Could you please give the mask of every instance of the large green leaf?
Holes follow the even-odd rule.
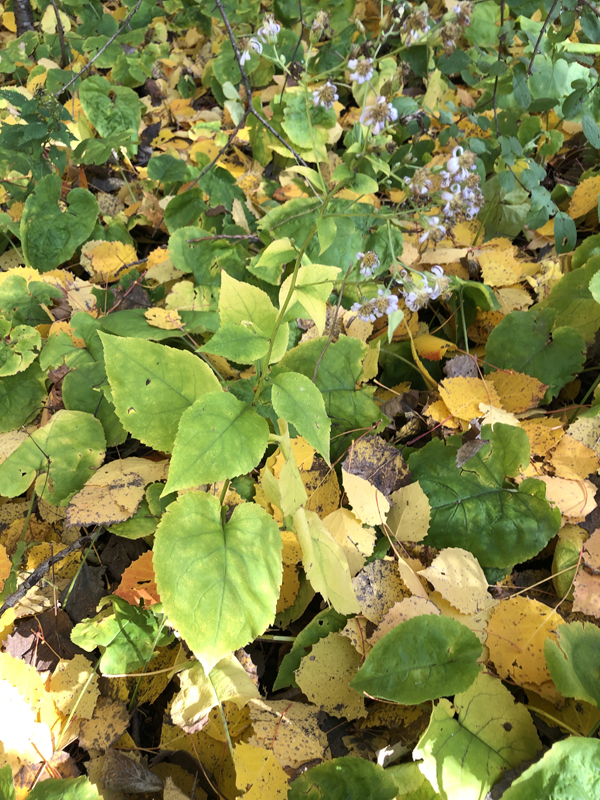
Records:
[[[52,307],[54,300],[62,299],[63,293],[57,288],[42,281],[27,281],[23,275],[11,274],[0,285],[0,313],[15,324],[27,324],[33,326],[49,323],[49,316],[43,306]]]
[[[488,442],[460,468],[455,465],[459,446],[434,440],[410,457],[410,469],[428,498],[431,506],[431,522],[425,542],[434,547],[458,547],[466,549],[475,555],[483,567],[507,567],[534,557],[556,534],[560,527],[560,511],[551,508],[545,498],[545,486],[534,479],[523,481],[517,488],[505,483],[505,476],[516,477],[521,465],[529,462],[529,444],[525,430],[497,423],[492,430],[488,425],[482,429],[482,438]]]
[[[257,287],[236,280],[223,270],[219,300],[220,327],[212,338],[201,350],[221,356],[247,365],[267,355],[277,316],[277,311],[266,293]],[[279,326],[270,358],[270,364],[280,360],[287,348],[289,333],[287,322]]]
[[[100,796],[97,789],[85,775],[78,778],[56,779],[52,778],[44,780],[33,788],[27,796],[29,800],[100,800]]]
[[[433,788],[427,779],[422,773],[419,768],[419,764],[415,762],[411,762],[390,766],[385,770],[394,780],[397,786],[398,792],[396,800],[439,800],[439,795]]]
[[[308,770],[291,783],[287,800],[368,800],[393,800],[397,795],[398,790],[395,781],[379,765],[361,758],[348,756],[334,759],[319,765]]]
[[[135,606],[118,596],[107,596],[101,601],[99,614],[92,618],[83,620],[74,627],[71,633],[71,640],[87,652],[91,652],[99,647],[102,653],[99,664],[100,671],[106,675],[116,675],[143,669],[152,656],[155,648],[169,644],[173,639],[172,633],[163,626],[164,619],[162,614],[156,615],[152,609],[144,609]]]
[[[490,333],[486,346],[486,372],[495,369],[511,369],[535,377],[549,386],[545,400],[551,400],[567,382],[571,381],[583,366],[585,359],[585,344],[581,333],[572,327],[562,327],[553,329],[557,316],[556,309],[536,307],[526,312],[511,311]],[[581,274],[584,270],[579,270],[571,274]]]
[[[313,589],[321,594],[326,601],[330,602],[339,614],[347,615],[359,613],[360,607],[354,591],[347,559],[343,550],[315,512],[307,511],[302,507],[294,514],[294,528],[302,549],[304,569]]]
[[[596,738],[571,737],[555,743],[542,759],[528,768],[510,787],[502,796],[502,800],[600,800],[599,763],[600,765],[600,740]]]
[[[268,442],[269,430],[267,421],[257,413],[252,406],[239,400],[232,394],[220,391],[210,393],[201,398],[182,414],[174,446],[165,494],[172,491],[195,487],[203,483],[213,482],[246,474],[258,464],[264,453]]]
[[[128,134],[129,141],[127,148],[129,155],[133,156],[137,153],[138,131],[141,121],[141,114],[142,104],[137,94],[130,88],[111,83],[106,78],[99,76],[92,76],[83,81],[79,89],[79,95],[82,107],[88,119],[102,137],[108,138],[114,135],[123,134]]]
[[[565,697],[574,698],[596,704],[600,709],[600,630],[592,623],[574,622],[557,627],[557,641],[547,638],[545,642],[544,651],[549,671],[558,691]]]
[[[37,494],[54,505],[67,505],[72,495],[80,489],[101,465],[106,445],[101,423],[90,414],[77,411],[59,410],[47,424],[30,435],[0,464],[0,493],[6,497],[15,497],[27,490],[37,477],[35,486]]]
[[[317,363],[323,354],[318,367],[315,385],[323,395],[326,411],[331,420],[335,433],[360,429],[367,429],[381,419],[381,415],[368,390],[364,389],[355,389],[363,372],[362,362],[369,348],[358,339],[343,336],[335,343],[327,345],[328,341],[327,337],[323,337],[303,343],[289,351],[273,371],[274,377],[286,372],[294,372],[304,374],[312,382]]]
[[[87,351],[83,351],[87,357],[86,361],[80,359],[76,366],[65,376],[62,386],[63,403],[67,409],[83,411],[91,414],[100,420],[104,430],[107,446],[111,447],[123,443],[127,437],[127,432],[117,416],[113,403],[108,399],[102,389],[103,384],[107,387],[107,380],[105,366],[102,361],[94,361]]]
[[[154,547],[154,566],[158,591],[166,614],[199,659],[207,673],[227,654],[245,645],[263,632],[273,621],[282,576],[281,537],[277,523],[259,506],[247,503],[236,507],[229,522],[224,523],[218,498],[205,493],[193,491],[183,495],[167,509],[157,529]]]
[[[311,264],[299,268],[296,278],[295,286],[285,313],[285,320],[291,320],[308,316],[316,323],[318,334],[322,335],[326,324],[327,302],[333,288],[333,281],[340,272],[340,268],[316,264]],[[279,301],[282,308],[291,287],[292,276],[290,275],[283,283],[279,292]]]
[[[499,779],[505,770],[517,767],[523,760],[533,758],[541,746],[533,721],[526,707],[515,702],[514,698],[498,679],[488,675],[480,674],[467,691],[456,695],[452,704],[444,698],[435,706],[428,727],[413,752],[414,759],[422,759],[421,770],[438,792],[441,800],[449,800],[459,796],[464,800],[480,800]]]
[[[298,373],[289,372],[280,374],[272,380],[272,389],[271,398],[274,409],[277,415],[294,426],[299,434],[320,453],[329,464],[329,440],[331,425],[326,412],[322,394],[306,376]]]
[[[117,414],[125,429],[142,442],[158,450],[168,452],[173,449],[177,429],[183,412],[205,393],[220,391],[220,385],[211,369],[197,357],[190,353],[140,339],[116,337],[101,333],[100,337],[104,346],[106,369]]]
[[[70,259],[77,247],[91,235],[98,215],[98,204],[94,196],[88,190],[81,188],[73,189],[67,196],[68,211],[62,212],[59,206],[59,202],[62,183],[59,176],[53,174],[42,178],[26,201],[20,224],[20,235],[26,264],[42,272],[54,269]]]
[[[355,689],[374,697],[410,705],[451,695],[464,691],[473,683],[480,671],[477,659],[481,656],[482,646],[475,634],[459,622],[448,617],[432,615],[425,615],[412,618],[398,625],[376,643],[350,685]]]
[[[555,323],[556,328],[567,326],[577,329],[583,337],[586,343],[592,343],[596,332],[600,327],[600,306],[590,290],[590,283],[600,270],[600,255],[595,255],[584,266],[567,273],[553,286],[548,297],[538,305],[544,309],[555,309],[557,313]]]
[[[0,433],[8,432],[32,421],[37,415],[47,395],[45,384],[45,376],[38,363],[33,363],[28,369],[15,375],[0,379]]]

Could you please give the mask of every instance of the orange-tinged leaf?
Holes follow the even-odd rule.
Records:
[[[140,599],[144,601],[144,606],[148,607],[160,602],[155,580],[152,557],[152,551],[148,550],[130,564],[123,573],[119,587],[114,593],[133,605],[139,606]]]
[[[574,592],[573,611],[582,613],[592,617],[600,618],[600,576],[588,573],[584,570],[580,570],[574,582]]]
[[[415,337],[414,342],[415,349],[421,358],[434,361],[439,361],[444,357],[454,354],[456,346],[452,343],[430,334],[426,334]]]

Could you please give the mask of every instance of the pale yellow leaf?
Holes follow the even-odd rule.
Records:
[[[243,793],[244,800],[264,800],[268,798],[286,800],[289,789],[289,779],[271,750],[263,747],[255,746],[240,741],[236,746],[234,752],[234,761],[236,772],[236,782],[238,787]]]
[[[99,696],[98,677],[94,672],[89,660],[82,655],[76,655],[70,661],[60,660],[49,682],[49,693],[57,708],[66,716],[74,712],[78,718],[89,720],[92,718],[94,709]]]
[[[329,746],[326,735],[319,728],[319,709],[302,703],[287,700],[269,701],[254,700],[249,702],[249,710],[252,721],[253,733],[248,743],[263,746],[272,751],[281,766],[296,769],[304,763],[324,759]]]
[[[98,284],[111,283],[119,280],[130,271],[136,268],[137,256],[135,249],[132,245],[116,241],[103,241],[94,240],[86,242],[82,247],[81,254],[81,264],[90,275],[93,282]]]
[[[426,598],[413,596],[404,599],[399,602],[394,604],[385,615],[378,626],[369,639],[369,644],[373,645],[391,630],[401,623],[414,617],[426,615],[441,615],[439,608],[433,602]]]
[[[473,554],[460,548],[444,548],[430,566],[420,572],[435,588],[443,597],[464,614],[474,614],[486,608],[491,603],[491,597],[488,592],[488,584],[484,572]]]
[[[373,528],[363,526],[360,521],[350,510],[344,508],[336,510],[322,521],[344,552],[347,558],[351,576],[354,577],[364,565],[366,557],[370,556],[375,546],[376,534]]]
[[[166,330],[181,330],[184,325],[177,310],[170,310],[159,308],[152,308],[147,310],[143,313],[147,321],[151,326]]]
[[[387,525],[394,537],[401,542],[420,542],[427,534],[430,522],[431,510],[429,500],[417,480],[407,486],[402,487],[392,494],[390,498],[393,504],[388,516]]]
[[[342,476],[344,488],[355,515],[364,523],[370,525],[383,525],[390,508],[390,503],[382,492],[366,479],[342,469]]]

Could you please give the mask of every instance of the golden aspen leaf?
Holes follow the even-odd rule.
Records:
[[[139,606],[140,600],[143,600],[145,607],[149,607],[160,602],[156,584],[152,558],[153,554],[151,550],[148,550],[130,564],[123,573],[119,586],[113,593],[135,606]]]
[[[239,742],[236,746],[234,752],[234,759],[237,786],[243,793],[244,800],[262,800],[269,798],[285,800],[288,796],[289,786],[289,779],[270,749],[250,745],[244,742]]]
[[[439,389],[441,398],[453,416],[467,422],[475,418],[483,416],[483,412],[479,409],[479,403],[488,404],[497,408],[502,408],[502,404],[494,385],[480,378],[456,377],[444,379],[440,384]]]
[[[415,349],[421,358],[434,361],[440,361],[444,356],[453,355],[456,350],[456,345],[448,341],[429,334],[425,334],[415,337],[414,342]]]
[[[354,578],[352,582],[360,607],[361,613],[374,624],[379,624],[387,612],[394,604],[410,594],[400,576],[397,563],[392,559],[378,559],[367,564],[358,576]]]
[[[168,461],[157,462],[135,457],[130,457],[111,462],[97,470],[80,491],[74,495],[67,509],[66,517],[67,525],[113,524],[127,520],[135,514],[144,496],[146,485],[167,479]]]
[[[351,720],[367,715],[363,697],[348,685],[361,665],[362,658],[348,638],[337,633],[331,633],[313,645],[310,654],[304,657],[295,673],[296,681],[310,702],[322,708],[331,715]]]
[[[521,421],[521,426],[527,434],[530,444],[532,456],[545,457],[550,450],[560,441],[565,432],[562,426],[556,419],[548,418],[541,419],[525,420]]]
[[[130,271],[136,268],[137,256],[135,249],[132,245],[116,241],[105,241],[91,240],[82,245],[81,258],[82,265],[91,276],[92,282],[100,284],[111,283],[119,280]]]
[[[350,310],[346,310],[342,316],[342,321],[346,335],[360,340],[366,343],[373,331],[374,326],[372,322],[363,320],[359,317],[357,312]]]
[[[424,413],[430,417],[435,423],[445,426],[449,428],[456,429],[460,427],[460,423],[455,419],[443,400],[438,400],[426,406]]]
[[[491,598],[488,592],[488,583],[484,573],[479,563],[473,554],[460,548],[453,548],[449,547],[442,550],[429,567],[421,571],[420,575],[425,576],[428,580],[442,596],[463,614],[474,614],[484,609],[490,604]]]
[[[166,330],[180,330],[185,326],[177,310],[171,310],[159,308],[152,308],[145,311],[144,315],[147,321],[151,326]]]
[[[423,567],[419,559],[403,558],[398,554],[398,570],[401,578],[409,592],[415,596],[427,598],[427,592],[418,576]]]
[[[98,677],[94,672],[89,660],[82,655],[76,655],[72,660],[60,660],[49,682],[49,693],[57,708],[67,717],[73,712],[79,719],[91,720],[99,696]]]
[[[354,513],[365,525],[383,525],[390,508],[390,503],[383,493],[375,486],[366,479],[342,469],[342,478],[345,491]]]
[[[295,532],[287,530],[283,530],[281,533],[283,546],[282,553],[282,559],[284,564],[295,565],[302,562],[302,549]]]
[[[558,709],[555,705],[541,697],[531,690],[526,690],[528,701],[528,707],[533,715],[537,709],[543,712],[540,716],[542,720],[548,721],[548,716],[557,721],[559,726],[564,730],[565,734],[569,734],[576,730],[581,736],[585,736],[600,719],[600,710],[596,706],[574,698],[566,698],[563,705]]]
[[[572,480],[581,480],[586,478],[592,473],[596,473],[600,467],[600,461],[596,452],[572,436],[567,432],[560,440],[549,460],[556,476]]]
[[[577,185],[570,201],[568,212],[570,216],[574,219],[587,215],[591,211],[597,209],[600,192],[600,176],[594,176],[584,180]]]
[[[291,440],[291,446],[308,498],[304,508],[308,511],[313,511],[322,519],[339,507],[341,493],[337,476],[334,469],[330,468],[327,464],[305,440],[299,436]],[[273,461],[267,460],[267,466],[273,463],[272,470],[275,478],[279,478],[285,459],[279,451]],[[274,516],[277,521],[281,521],[280,513],[278,509]]]
[[[363,527],[360,520],[349,509],[341,508],[324,518],[323,522],[344,552],[347,558],[351,576],[353,577],[361,570],[364,565],[366,557],[370,556],[375,546],[376,534],[374,529],[370,527]]]
[[[595,498],[596,487],[588,480],[569,480],[557,477],[542,476],[536,478],[546,484],[546,498],[558,507],[562,515],[572,521],[581,521],[596,507]]]
[[[530,294],[526,289],[519,285],[515,285],[497,289],[495,293],[501,307],[501,312],[505,315],[515,310],[525,311],[533,304],[533,300]]]
[[[501,405],[504,410],[514,413],[521,413],[531,408],[537,407],[544,396],[548,386],[542,383],[536,378],[525,374],[512,371],[503,371],[499,370],[486,376],[486,381],[493,384],[500,399]]]
[[[364,659],[371,648],[367,640],[367,628],[369,621],[364,617],[360,616],[356,616],[349,619],[344,627],[338,632],[343,636],[347,638],[352,644],[354,648],[361,658]]]
[[[15,17],[13,12],[7,11],[2,14],[2,23],[5,28],[12,33],[16,33],[17,29],[16,26]]]
[[[440,615],[440,610],[432,601],[424,597],[414,597],[408,597],[394,604],[384,616],[380,623],[369,639],[369,644],[373,645],[395,627],[405,621],[414,617],[433,614]]]
[[[263,746],[272,751],[281,766],[296,769],[305,763],[316,759],[323,760],[328,749],[327,737],[320,729],[318,722],[319,709],[298,702],[285,700],[269,701],[251,700],[248,707],[253,727],[253,734],[248,741],[249,744]]]
[[[0,646],[4,643],[8,636],[12,634],[14,630],[14,624],[16,617],[16,613],[14,608],[9,608],[0,618]]]
[[[430,522],[431,510],[429,500],[417,480],[407,486],[401,487],[389,497],[393,504],[388,516],[387,525],[394,537],[401,542],[420,542],[427,534]]]
[[[519,261],[515,256],[516,248],[512,247],[504,249],[488,249],[481,251],[478,255],[478,260],[481,267],[483,282],[488,285],[494,287],[504,287],[513,285],[519,281],[523,276],[528,268],[525,262]]]
[[[547,699],[558,699],[559,695],[551,680],[544,654],[544,645],[547,638],[556,641],[556,628],[565,622],[554,609],[534,600],[517,595],[500,603],[494,610],[489,621],[487,645],[492,659],[501,678],[512,681],[522,687],[532,689]]]
[[[79,742],[81,747],[87,750],[94,749],[106,751],[125,731],[129,725],[129,714],[126,706],[122,703],[112,701],[106,698],[100,698],[97,704],[91,719],[82,721],[80,728]]]
[[[44,542],[36,545],[27,551],[27,570],[32,572],[44,561],[53,555],[58,554],[67,546],[59,543]],[[70,554],[55,564],[52,571],[54,577],[58,579],[66,579],[70,580],[75,577],[82,559],[82,555],[81,551],[75,551]]]
[[[185,274],[173,265],[169,257],[167,248],[155,248],[149,255],[147,259],[145,281],[149,281],[161,284],[180,278]]]
[[[277,614],[291,607],[297,598],[300,587],[300,583],[298,574],[298,570],[295,564],[290,564],[283,562],[282,581],[280,587],[280,593],[277,601],[276,610]]]
[[[569,434],[593,450],[600,456],[600,413],[593,417],[579,417],[569,428]]]

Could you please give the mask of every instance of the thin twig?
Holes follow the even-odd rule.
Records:
[[[331,342],[333,337],[341,303],[342,302],[345,285],[354,264],[351,263],[342,282],[333,318],[331,324],[328,339],[315,365],[312,380],[314,384],[316,381],[318,370],[322,360]]]
[[[295,62],[296,55],[301,44],[305,26],[303,16],[302,1],[298,0],[299,11],[301,28],[299,37],[291,59],[291,63]],[[279,106],[283,102],[283,98],[287,85],[288,80],[290,76],[289,71],[286,71],[285,78],[281,91],[279,98]]]
[[[96,534],[81,537],[73,543],[61,551],[43,561],[19,587],[16,591],[7,597],[3,605],[0,609],[0,618],[6,610],[15,606],[26,594],[31,588],[35,585],[49,572],[51,567],[56,563],[72,553],[94,542],[102,529],[101,527]]]
[[[527,69],[527,77],[531,77],[534,60],[542,38],[553,17],[553,13],[560,0],[555,0],[544,22],[539,34],[537,41],[536,41],[531,59]]]
[[[241,60],[241,56],[234,33],[221,0],[215,0],[215,4],[219,10],[229,37],[241,75],[243,84],[246,92],[246,97],[248,105],[248,112],[257,118],[262,125],[282,144],[290,151],[298,163],[304,166],[309,166],[300,155],[270,124],[254,107],[252,101],[252,91],[249,79]]]
[[[68,60],[64,37],[64,31],[58,8],[55,0],[51,0],[52,5],[55,13],[57,24],[57,29],[61,51],[61,68],[67,68]]]
[[[221,234],[219,235],[213,235],[190,239],[186,240],[186,243],[193,243],[203,241],[226,240],[253,240],[258,242],[262,241],[259,236],[252,234],[235,235],[227,234]]]
[[[128,25],[133,16],[137,13],[142,3],[142,0],[138,0],[136,5],[124,20],[122,24],[93,57],[72,80],[55,93],[55,97],[58,97],[81,77],[83,72],[87,71],[92,65],[108,48]]]
[[[600,10],[589,1],[591,0],[580,0],[582,1],[580,2],[594,12],[592,13],[596,14],[596,16],[600,17]]]

